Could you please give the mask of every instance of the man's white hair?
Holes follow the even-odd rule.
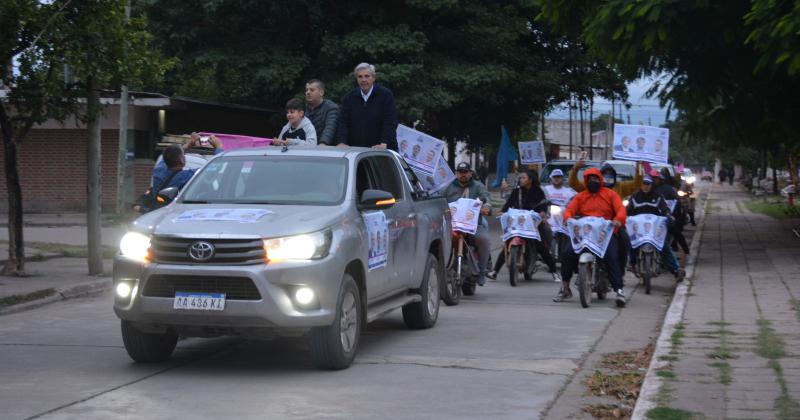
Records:
[[[365,62],[362,62],[356,66],[354,70],[354,74],[357,76],[359,70],[368,69],[373,76],[375,76],[376,75],[375,66]]]

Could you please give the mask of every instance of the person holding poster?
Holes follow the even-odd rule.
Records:
[[[669,130],[665,128],[637,125],[614,124],[613,154],[615,158],[627,160],[644,161],[655,163],[668,163]]]
[[[685,221],[685,217],[682,206],[678,205],[679,198],[677,194],[677,189],[667,182],[670,177],[668,170],[661,172],[654,169],[650,172],[654,180],[655,190],[655,194],[662,196],[671,209],[671,213],[675,220],[675,223],[672,223],[669,229],[669,234],[681,247],[687,255],[689,252],[689,246],[682,232]]]
[[[662,196],[655,193],[654,188],[654,181],[650,175],[644,177],[640,191],[636,192],[630,199],[626,210],[629,217],[644,214],[650,214],[665,217],[670,220],[674,220],[667,204]],[[685,271],[680,267],[679,263],[667,242],[667,238],[664,231],[664,245],[661,250],[664,257],[664,261],[672,274],[675,275],[676,281],[681,281],[685,276]],[[636,267],[637,252],[631,252],[631,263],[632,267]],[[639,240],[638,227],[631,237],[632,241]]]
[[[545,163],[546,161],[543,144],[542,141],[532,141],[528,142],[519,142],[518,145],[521,158],[521,163],[527,165]]]
[[[447,199],[448,203],[452,203],[461,198],[477,199],[483,203],[480,212],[480,217],[474,238],[478,254],[478,263],[481,274],[478,280],[478,285],[483,286],[485,283],[485,275],[489,261],[490,253],[490,240],[488,230],[488,222],[484,216],[488,216],[491,212],[490,201],[490,195],[485,185],[472,179],[472,172],[470,164],[466,162],[460,162],[456,168],[456,179],[443,191],[442,195]]]
[[[575,196],[568,206],[564,214],[564,223],[568,223],[571,218],[578,216],[589,216],[598,217],[611,221],[613,228],[613,233],[610,238],[605,238],[609,241],[602,259],[605,263],[610,282],[616,294],[617,306],[621,307],[625,306],[626,301],[623,289],[622,278],[622,272],[620,268],[619,243],[619,230],[625,225],[626,213],[619,196],[613,191],[603,185],[601,172],[594,167],[585,171],[584,178],[586,189]],[[578,267],[578,256],[572,246],[561,250],[561,268],[562,286],[554,300],[556,302],[561,302],[572,297],[570,286],[571,277]]]
[[[538,173],[534,170],[528,170],[520,174],[518,181],[519,185],[511,192],[502,210],[503,214],[512,209],[530,210],[535,212],[544,220],[547,216],[546,197],[539,183]],[[542,259],[547,265],[552,276],[555,281],[562,281],[557,271],[555,262],[547,247],[552,237],[552,233],[547,223],[538,223],[538,228],[540,240],[528,239],[529,246],[537,251]],[[496,260],[493,270],[486,275],[493,280],[505,261],[505,252],[501,251]]]

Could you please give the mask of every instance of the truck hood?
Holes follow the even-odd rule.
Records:
[[[314,232],[336,224],[344,215],[347,207],[341,206],[249,205],[233,204],[187,204],[176,203],[142,216],[133,222],[133,229],[145,233],[160,235],[212,238],[228,236],[253,237],[279,237]],[[255,222],[245,222],[225,220],[190,220],[180,219],[181,216],[187,217],[187,212],[204,211],[212,213],[231,209],[256,211],[268,211]]]

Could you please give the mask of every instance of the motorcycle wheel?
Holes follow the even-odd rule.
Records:
[[[591,265],[592,264],[584,263],[579,265],[578,283],[577,283],[580,301],[583,308],[588,308],[590,305],[592,289],[591,278],[592,280],[593,269]]]
[[[645,289],[645,293],[649,295],[651,292],[651,279],[653,272],[652,255],[648,253],[643,255],[643,267],[642,278],[644,283]]]
[[[476,281],[473,279],[469,279],[464,281],[461,287],[464,296],[472,296],[475,294],[476,286]]]
[[[521,250],[519,246],[511,246],[510,248],[508,260],[509,276],[509,282],[512,287],[516,287],[519,271],[519,264],[520,266],[519,255]]]
[[[442,285],[442,289],[441,293],[442,299],[447,306],[455,306],[460,302],[461,292],[461,283],[455,268],[455,258],[452,258],[446,270],[445,280]]]

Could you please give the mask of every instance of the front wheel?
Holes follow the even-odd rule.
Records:
[[[459,277],[455,268],[456,258],[451,257],[450,263],[447,268],[445,278],[442,284],[442,299],[447,306],[454,306],[459,304],[461,295],[461,282]]]
[[[178,334],[172,330],[168,330],[163,333],[146,333],[139,330],[128,321],[122,319],[121,324],[121,330],[124,346],[129,355],[134,361],[142,363],[157,362],[162,362],[168,360],[173,352],[176,346],[178,338]]]
[[[651,293],[651,279],[653,275],[653,271],[652,254],[648,253],[644,253],[642,260],[643,267],[642,278],[644,283],[646,295]]]
[[[336,315],[333,324],[323,327],[316,327],[311,330],[310,345],[312,360],[315,366],[323,369],[338,370],[346,368],[352,363],[357,349],[363,317],[360,294],[355,282],[349,274],[344,274],[341,289],[337,302]]]
[[[579,265],[578,284],[577,284],[579,292],[580,301],[583,308],[588,308],[590,305],[592,289],[592,280],[593,265],[589,263],[583,263]]]
[[[439,293],[440,288],[438,260],[431,254],[428,255],[424,277],[419,289],[422,300],[402,306],[402,312],[404,321],[409,328],[420,329],[424,329],[431,328],[436,322],[438,317],[440,296]]]
[[[515,245],[510,247],[508,258],[509,278],[509,282],[512,287],[516,287],[519,273],[521,247]]]

